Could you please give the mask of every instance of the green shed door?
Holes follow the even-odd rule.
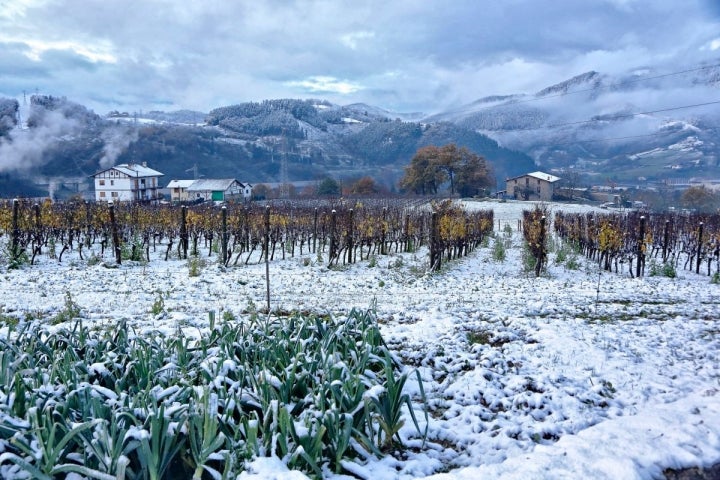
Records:
[[[213,201],[222,201],[224,200],[224,196],[222,191],[212,191],[212,195],[211,197]]]

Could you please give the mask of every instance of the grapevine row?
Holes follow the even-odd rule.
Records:
[[[467,212],[447,202],[428,208],[415,202],[394,199],[361,203],[347,202],[282,202],[271,205],[243,204],[183,206],[126,204],[110,204],[82,202],[54,203],[47,201],[39,204],[17,201],[0,203],[0,235],[7,235],[10,257],[16,260],[26,255],[32,265],[39,255],[46,254],[61,261],[66,252],[76,252],[82,261],[93,246],[103,256],[113,251],[117,264],[126,259],[150,262],[150,252],[163,248],[165,261],[174,255],[180,258],[217,253],[221,263],[227,266],[308,254],[327,255],[328,265],[347,264],[384,254],[413,251],[422,246],[430,246],[432,266],[438,266],[442,259],[449,260],[467,254],[492,231],[493,211]]]

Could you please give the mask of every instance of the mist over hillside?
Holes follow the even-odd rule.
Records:
[[[681,178],[719,178],[720,65],[700,65],[682,72],[660,72],[644,67],[617,77],[592,70],[530,94],[488,95],[468,104],[427,117],[420,113],[399,113],[364,104],[337,105],[322,99],[279,99],[222,106],[207,112],[189,111],[111,112],[103,117],[63,96],[33,95],[25,118],[20,122],[21,107],[16,99],[0,98],[0,173],[10,182],[30,184],[74,183],[77,190],[89,188],[91,174],[119,163],[146,163],[165,174],[164,181],[194,177],[232,177],[251,183],[312,180],[329,176],[344,180],[368,175],[393,191],[415,152],[423,146],[454,143],[487,158],[500,188],[505,178],[541,168],[559,175],[581,175],[585,183],[666,181]],[[9,189],[0,183],[0,194],[9,195]]]
[[[662,72],[647,68],[639,68],[625,75],[613,76],[594,71],[589,71],[534,93],[484,97],[472,103],[426,118],[427,122],[448,121],[464,128],[486,134],[501,145],[530,155],[541,168],[559,173],[575,172],[599,182],[609,179],[628,182],[644,179],[660,181],[673,178],[720,177],[720,134],[718,128],[720,120],[720,65],[702,65],[680,72]]]
[[[114,111],[103,118],[83,106],[61,97],[37,95],[31,97],[30,115],[25,127],[11,121],[0,144],[0,173],[43,183],[71,181],[88,186],[93,173],[120,163],[146,163],[165,174],[164,181],[195,176],[234,178],[251,183],[310,180],[330,176],[341,179],[369,175],[390,190],[394,189],[406,166],[418,148],[426,145],[454,143],[465,147],[487,158],[498,180],[533,168],[533,162],[527,155],[501,147],[487,136],[452,123],[423,124],[403,120],[398,116],[378,108],[360,104],[341,106],[320,100],[279,99],[220,107],[207,113],[189,111],[134,113]],[[12,99],[0,105],[8,105],[9,118],[13,119]]]

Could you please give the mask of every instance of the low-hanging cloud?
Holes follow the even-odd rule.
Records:
[[[61,112],[49,111],[44,115],[40,124],[32,128],[26,129],[14,128],[6,138],[0,138],[0,172],[27,171],[43,165],[44,160],[44,153],[60,141],[66,136],[78,133],[81,127],[80,123],[73,119],[66,118]]]
[[[104,142],[103,149],[103,154],[99,162],[100,169],[106,169],[114,166],[118,158],[130,145],[138,139],[138,129],[130,126],[116,126],[104,130],[100,136]]]

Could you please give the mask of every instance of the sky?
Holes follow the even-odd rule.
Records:
[[[333,0],[145,0],[0,0],[0,97],[23,98],[23,92],[64,96],[101,114],[114,110],[124,111],[193,109],[205,112],[220,106],[278,98],[319,98],[343,105],[362,102],[396,112],[434,113],[490,95],[530,93],[592,69],[610,75],[646,68],[661,72],[674,72],[704,64],[720,64],[720,0]]]

